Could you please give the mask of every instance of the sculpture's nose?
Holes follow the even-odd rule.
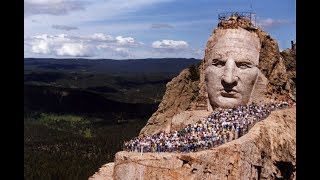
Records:
[[[222,84],[225,88],[226,86],[229,87],[233,88],[232,87],[237,85],[237,81],[238,79],[235,75],[235,71],[236,65],[233,59],[228,59],[225,65],[225,69],[222,76]]]

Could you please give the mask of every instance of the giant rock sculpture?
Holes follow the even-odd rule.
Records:
[[[216,108],[225,108],[237,105],[244,105],[252,103],[266,103],[281,100],[294,101],[291,88],[285,88],[287,81],[285,62],[281,56],[276,42],[266,33],[260,29],[247,28],[252,25],[248,19],[240,18],[222,20],[210,37],[207,44],[204,58],[199,67],[199,79],[191,80],[189,71],[185,70],[177,77],[167,84],[167,91],[158,109],[149,120],[146,126],[142,129],[140,134],[153,134],[163,131],[168,132],[181,129],[186,125],[196,122],[199,118],[207,116]],[[288,109],[272,112],[270,116],[258,123],[244,136],[215,148],[198,152],[182,153],[141,153],[121,151],[115,155],[115,162],[106,164],[94,175],[88,179],[216,179],[257,179],[262,178],[269,179],[284,178],[295,179],[295,172],[296,156],[295,152],[296,138],[296,109],[293,107]]]

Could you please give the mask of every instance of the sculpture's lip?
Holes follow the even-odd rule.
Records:
[[[238,91],[234,90],[229,91],[223,90],[222,89],[221,94],[224,98],[225,97],[235,98],[235,97],[238,93]]]

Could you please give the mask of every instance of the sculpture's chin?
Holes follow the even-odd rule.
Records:
[[[224,108],[230,108],[236,106],[242,105],[246,105],[246,103],[242,101],[241,102],[241,98],[236,98],[232,97],[234,98],[220,96],[214,104],[213,102],[214,106]]]

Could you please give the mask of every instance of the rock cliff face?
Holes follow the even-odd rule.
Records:
[[[191,73],[189,69],[185,69],[176,77],[171,80],[166,86],[166,92],[157,110],[148,121],[146,126],[141,130],[141,133],[150,134],[159,132],[163,130],[169,132],[171,128],[171,121],[173,116],[177,114],[186,110],[190,109],[193,101],[197,98],[199,89],[198,85],[199,83],[199,79],[193,78]],[[198,68],[197,66],[193,68]]]
[[[262,79],[261,83],[266,81],[267,87],[266,91],[261,95],[260,99],[277,100],[295,101],[295,60],[296,62],[295,50],[291,49],[288,49],[280,53],[277,42],[273,39],[265,32],[258,27],[255,27],[248,19],[240,18],[229,18],[231,19],[221,21],[211,35],[212,38],[217,29],[236,28],[242,28],[256,33],[260,39],[261,43],[261,48],[259,62],[258,66],[266,79]],[[148,121],[145,127],[140,132],[140,134],[155,134],[162,130],[169,131],[175,129],[171,126],[174,116],[184,112],[182,111],[195,111],[202,110],[210,112],[212,109],[209,103],[204,77],[205,62],[203,60],[202,63],[196,66],[183,70],[180,74],[167,84],[167,88],[162,100],[157,110]],[[210,51],[209,44],[207,44],[206,51]],[[184,121],[192,122],[189,118]],[[197,76],[200,78],[191,78]]]
[[[296,157],[296,108],[291,108],[272,112],[270,116],[258,123],[245,135],[238,139],[209,150],[205,150],[193,153],[146,153],[142,154],[135,152],[130,152],[122,151],[117,153],[115,159],[115,163],[110,163],[101,168],[91,179],[166,179],[170,180],[183,179],[232,179],[236,180],[241,179],[295,179]]]
[[[142,154],[134,152],[129,152],[121,151],[116,154],[115,161],[104,166],[94,175],[89,179],[295,179],[296,155],[296,110],[294,106],[293,108],[275,111],[266,119],[258,123],[245,135],[237,139],[214,148],[193,153],[146,153]],[[184,70],[180,74],[167,84],[167,90],[157,110],[148,121],[145,127],[141,130],[140,135],[145,134],[154,134],[164,130],[167,132],[180,129],[189,123],[193,123],[200,118],[208,115],[213,110],[209,103],[204,77],[205,58],[201,63]],[[217,29],[231,28],[242,28],[256,33],[260,39],[261,45],[260,57],[258,66],[264,78],[260,80],[268,86],[261,96],[267,102],[278,100],[295,101],[295,49],[289,49],[280,53],[277,42],[273,39],[267,33],[256,27],[247,19],[237,17],[221,21],[218,25]],[[214,30],[211,36],[213,36],[216,30]],[[207,43],[207,52],[209,47]]]
[[[296,52],[295,45],[294,43],[292,48],[289,48],[281,52],[281,56],[283,57],[285,64],[288,80],[286,84],[285,89],[290,92],[289,93],[290,97],[295,100],[296,94]]]

